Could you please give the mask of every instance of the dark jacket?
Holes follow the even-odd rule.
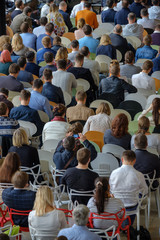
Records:
[[[40,34],[37,39],[36,43],[37,51],[42,48],[44,48],[42,42],[43,37],[48,36],[45,32],[44,34]],[[50,36],[49,36],[51,40],[51,44],[53,45],[53,38]]]
[[[127,18],[129,13],[130,13],[130,9],[128,8],[122,8],[120,11],[116,12],[114,20],[115,26],[117,24],[124,25],[128,24],[128,22]]]
[[[24,89],[24,88],[23,84],[19,82],[16,78],[10,75],[6,76],[0,76],[0,88],[6,88],[11,91],[15,91],[19,92]]]
[[[160,53],[157,58],[152,59],[153,65],[153,72],[158,71],[160,71]]]
[[[97,48],[96,52],[96,56],[99,55],[106,55],[112,59],[116,59],[116,48],[114,47],[110,44],[108,45],[102,45]]]
[[[40,68],[39,73],[39,77],[42,77],[44,69],[48,68],[52,70],[52,72],[55,71],[57,71],[57,67],[54,65],[47,65],[45,66]]]
[[[109,22],[114,22],[114,19],[116,12],[114,9],[109,9],[105,11],[102,11],[101,16],[102,23]]]
[[[4,95],[0,95],[0,102],[4,102],[7,106],[9,110],[9,113],[10,111],[14,106],[12,102],[7,99]]]
[[[156,45],[160,46],[160,33],[154,33],[151,35],[152,39],[152,44],[154,45]]]
[[[40,66],[37,65],[37,64],[30,62],[28,62],[26,66],[25,70],[39,77],[39,72]]]
[[[18,75],[17,80],[20,81],[27,82],[31,84],[33,81],[34,80],[33,77],[32,73],[28,72],[25,70],[20,70],[19,74]]]
[[[44,48],[40,50],[37,52],[36,60],[37,64],[38,64],[43,61],[44,61],[44,54],[47,52],[52,52],[54,57],[55,57],[55,51],[50,48]]]
[[[52,101],[56,103],[61,103],[65,105],[63,93],[60,87],[58,87],[54,85],[49,82],[46,82],[43,86],[42,95],[48,98],[49,101]]]
[[[23,12],[20,10],[14,10],[11,14],[11,18],[13,21],[14,17],[15,17]]]
[[[59,9],[59,11],[62,15],[65,23],[68,28],[69,32],[72,27],[73,27],[68,13],[67,12],[63,12],[65,11]]]
[[[146,8],[143,6],[141,5],[143,4],[134,2],[129,6],[130,11],[134,13],[135,13],[137,18],[141,18],[141,17],[140,13],[143,8]]]

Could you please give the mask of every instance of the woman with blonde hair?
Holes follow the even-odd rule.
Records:
[[[12,39],[12,47],[15,54],[19,56],[25,56],[26,52],[29,51],[29,48],[24,46],[22,38],[17,32],[16,35],[15,33]]]
[[[9,51],[7,50],[3,50],[0,57],[0,73],[2,73],[8,75],[9,73],[9,68],[12,63],[11,55]]]
[[[111,45],[111,40],[109,36],[110,35],[105,34],[104,33],[101,37],[99,46],[98,47],[96,51],[96,56],[101,55],[105,55],[111,58],[112,59],[116,59],[116,49],[115,47]]]
[[[65,60],[67,63],[66,70],[70,69],[69,68],[73,67],[73,66],[72,62],[68,59],[68,52],[66,47],[63,47],[59,48],[55,57],[55,60],[53,61],[53,65],[57,67],[57,62],[60,60]]]
[[[89,117],[85,125],[84,124],[83,133],[84,134],[89,131],[99,131],[104,133],[106,130],[111,128],[111,120],[110,115],[111,111],[109,106],[108,103],[102,102],[99,106],[96,111],[96,115],[92,116]]]
[[[50,236],[53,235],[53,237],[47,237],[49,236],[43,237],[39,237],[38,240],[54,240],[60,230],[60,229],[68,227],[67,226],[67,224],[65,214],[61,211],[57,210],[55,206],[54,205],[53,193],[51,189],[47,186],[43,186],[38,189],[38,190],[36,194],[36,198],[34,204],[34,210],[30,212],[28,219],[29,225],[30,233],[32,233],[32,228],[34,228],[34,230],[38,235],[45,233],[47,236],[47,232]]]
[[[0,52],[4,51],[3,50],[3,45],[9,43],[10,43],[11,40],[10,37],[6,35],[2,35],[1,37],[0,35]]]
[[[85,35],[83,29],[83,28],[86,23],[85,24],[85,19],[84,18],[80,18],[77,23],[77,29],[79,30],[75,30],[74,33],[76,40],[80,40],[79,39],[84,37]]]
[[[61,13],[60,14],[58,10],[58,6],[56,6],[56,3],[55,5],[54,3],[50,5],[50,10],[48,15],[47,16],[48,22],[50,22],[54,24],[54,33],[58,36],[62,36],[65,32],[66,25],[64,21],[63,17]]]

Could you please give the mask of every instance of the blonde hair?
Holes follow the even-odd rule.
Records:
[[[108,114],[106,115],[110,115],[111,111],[109,106],[108,103],[102,102],[99,106],[96,111],[96,114],[103,113]]]
[[[54,3],[50,5],[50,11],[49,9],[50,14],[52,12],[58,12],[58,6]]]
[[[68,57],[68,53],[67,48],[63,47],[59,48],[55,57],[55,61],[58,62],[60,60],[66,60],[67,62]]]
[[[110,35],[104,34],[101,36],[100,43],[99,45],[107,45],[111,44],[111,38],[108,36]]]
[[[78,29],[82,29],[85,24],[85,19],[84,18],[80,18],[77,23],[77,27]]]
[[[46,212],[46,207],[49,206],[54,208],[53,200],[54,202],[52,190],[47,186],[43,186],[39,188],[36,194],[36,196],[34,204],[34,208],[33,208],[36,212],[36,216],[43,216]]]
[[[24,47],[22,37],[17,33],[15,34],[14,35],[12,39],[12,45],[13,51],[19,51]]]
[[[13,145],[13,146],[20,147],[25,144],[25,145],[29,145],[29,142],[28,137],[26,131],[22,128],[18,128],[13,134],[13,139],[12,137]]]
[[[3,35],[1,36],[0,37],[0,51],[3,51],[3,48],[4,44],[10,43],[11,40],[9,36]]]

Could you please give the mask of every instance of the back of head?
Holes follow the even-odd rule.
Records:
[[[32,62],[33,61],[35,57],[35,53],[32,51],[27,51],[26,55],[25,55],[28,62]]]
[[[115,2],[114,0],[108,0],[106,4],[108,6],[106,7],[112,8],[112,7]]]
[[[6,104],[4,102],[0,102],[0,116],[6,115],[7,111],[7,109],[8,109]]]
[[[12,178],[12,182],[15,188],[18,188],[23,189],[28,183],[29,178],[26,172],[16,171]]]
[[[132,12],[128,14],[128,17],[129,21],[134,22],[136,20],[136,16],[135,13]]]
[[[155,31],[160,31],[160,24],[157,24],[155,28]]]
[[[59,69],[66,70],[67,64],[66,60],[62,59],[63,60],[59,60],[57,63],[57,69]]]
[[[134,59],[134,53],[131,51],[127,51],[125,54],[125,62],[126,64],[130,64],[133,63]]]
[[[42,43],[45,49],[46,48],[50,48],[51,46],[51,40],[49,36],[45,36],[44,38],[43,36]]]
[[[76,63],[80,63],[84,61],[84,55],[81,53],[77,53],[75,57],[75,61]]]
[[[122,157],[125,161],[125,162],[132,163],[135,161],[136,157],[135,153],[131,150],[127,150],[123,152]]]
[[[147,138],[144,134],[140,133],[138,134],[137,134],[134,140],[135,148],[138,149],[146,149],[147,145]]]
[[[122,7],[124,8],[128,8],[129,4],[129,0],[123,0],[122,3]]]
[[[113,31],[114,33],[121,34],[122,32],[122,26],[119,24],[118,24],[114,27]]]
[[[53,45],[61,45],[61,38],[59,36],[55,36],[53,41]]]
[[[66,107],[62,104],[58,104],[54,107],[53,112],[54,117],[57,116],[61,116],[65,115],[66,111]]]
[[[59,8],[65,8],[67,5],[65,1],[61,1],[59,5]]]
[[[108,36],[110,35],[104,34],[101,36],[100,43],[100,45],[107,45],[111,44],[111,38]]]
[[[29,145],[29,142],[27,134],[25,130],[26,129],[20,128],[19,128],[15,131],[14,131],[12,140],[13,142],[13,146],[18,147],[18,148],[23,146],[24,145]]]
[[[106,113],[104,114],[110,115],[111,111],[109,106],[108,103],[103,102],[101,103],[100,104],[96,110],[96,114],[102,113],[100,114]]]
[[[154,6],[159,6],[159,0],[152,0],[153,7]]]
[[[82,133],[83,129],[83,125],[79,122],[78,121],[76,122],[71,125],[70,126],[68,130],[68,132],[72,132],[74,134]]]
[[[147,8],[143,8],[140,13],[142,17],[147,17],[148,16],[148,12]]]
[[[50,6],[50,13],[53,12],[53,13],[58,11],[58,6],[54,3],[53,2]]]
[[[46,26],[47,22],[47,17],[43,17],[41,18],[40,19],[40,25],[42,26]]]
[[[110,66],[109,69],[111,75],[114,76],[118,77],[120,73],[120,68],[118,64],[114,64]]]
[[[80,204],[78,206],[74,208],[73,213],[73,218],[76,225],[80,226],[84,226],[88,223],[89,211],[88,207],[84,205]]]
[[[25,15],[28,15],[28,13],[32,13],[32,11],[31,7],[27,6],[26,6],[23,11]]]
[[[30,91],[26,90],[22,90],[20,93],[20,96],[21,100],[22,100],[26,101],[30,99],[31,94]]]
[[[149,60],[147,60],[143,63],[142,68],[142,69],[148,71],[148,70],[153,68],[153,62]]]
[[[143,133],[144,134],[148,132],[150,125],[150,121],[149,120],[146,116],[142,116],[138,121],[138,132],[136,133]]]
[[[113,119],[111,128],[112,132],[112,135],[117,138],[120,138],[128,133],[128,119],[126,115],[122,113],[120,114],[119,114]]]
[[[77,92],[75,97],[76,99],[76,101],[82,101],[82,103],[85,99],[86,101],[87,96],[86,92],[85,92],[82,90]]]
[[[3,94],[7,96],[7,98],[9,93],[8,89],[4,88],[0,88],[0,94]]]
[[[85,2],[84,5],[85,8],[90,9],[91,7],[91,3],[87,2]]]
[[[77,23],[77,27],[78,29],[81,28],[82,29],[84,27],[85,23],[85,19],[84,18],[80,18]]]
[[[77,40],[73,40],[71,43],[71,47],[73,48],[77,48],[79,46],[79,42]]]
[[[12,46],[11,43],[5,43],[3,46],[3,50],[8,50],[11,54],[12,50]]]
[[[54,27],[53,23],[49,23],[45,25],[45,31],[50,34],[52,34],[53,30],[54,32]]]
[[[0,36],[0,51],[3,51],[3,45],[7,43],[10,43],[11,40],[9,36],[5,35],[1,35],[3,36]]]
[[[80,53],[84,55],[84,57],[87,57],[88,56],[90,52],[89,53],[89,48],[85,46],[83,46],[80,51]]]
[[[28,22],[23,22],[20,27],[21,32],[23,33],[27,33],[29,29],[29,25]]]
[[[56,63],[57,62],[62,59],[67,61],[68,57],[68,52],[66,47],[60,47],[57,52],[55,59]]]
[[[43,85],[43,83],[41,79],[35,79],[33,82],[33,88],[38,89],[40,89]]]
[[[53,77],[52,74],[52,70],[48,68],[46,68],[45,70],[44,68],[43,74],[44,80],[48,80],[46,81],[50,80],[51,81]]]
[[[1,233],[0,234],[0,240],[10,240],[9,236],[7,234]]]
[[[26,58],[22,56],[18,59],[17,63],[21,69],[22,68],[25,66],[26,62]]]
[[[152,102],[152,113],[154,122],[156,126],[159,124],[159,116],[160,112],[159,114],[160,110],[160,98],[154,98],[154,100]]]
[[[146,35],[143,39],[143,43],[148,46],[150,46],[152,41],[152,39],[150,35]]]
[[[82,165],[86,165],[89,161],[91,154],[90,150],[86,148],[82,148],[78,150],[77,153],[77,157],[78,163],[80,163]]]
[[[16,8],[20,8],[22,6],[23,2],[22,0],[16,0],[15,3]]]
[[[66,150],[70,151],[74,151],[73,150],[75,146],[75,138],[73,136],[69,136],[65,138],[63,142],[63,146]]]
[[[54,57],[52,52],[45,52],[44,57],[44,59],[46,63],[50,63],[54,61],[53,60]]]
[[[83,30],[85,35],[90,35],[92,33],[92,29],[90,25],[87,24],[83,26]]]

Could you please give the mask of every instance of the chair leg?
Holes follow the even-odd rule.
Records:
[[[150,220],[150,214],[151,200],[151,193],[150,191],[148,198],[148,226],[149,228]]]
[[[140,229],[140,210],[139,210],[136,215],[137,215],[137,231],[141,230]],[[140,235],[137,235],[137,240],[140,240]]]
[[[147,205],[145,209],[144,208],[145,212],[145,226],[147,230],[149,227],[149,223],[147,209]]]
[[[155,198],[158,212],[158,216],[160,219],[160,208],[159,195],[159,188],[157,188],[157,190],[155,192]]]

